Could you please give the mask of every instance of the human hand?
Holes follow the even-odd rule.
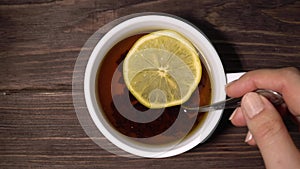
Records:
[[[236,109],[230,118],[232,123],[236,126],[248,126],[249,131],[245,140],[248,144],[253,145],[257,144],[261,152],[267,168],[300,168],[300,155],[299,151],[293,142],[284,124],[280,114],[268,100],[262,96],[252,92],[257,89],[269,89],[282,93],[286,106],[291,114],[293,115],[298,123],[300,122],[300,72],[295,68],[284,68],[282,69],[266,69],[251,71],[242,76],[241,78],[227,85],[226,90],[228,96],[233,97],[239,97],[244,96],[240,107]]]

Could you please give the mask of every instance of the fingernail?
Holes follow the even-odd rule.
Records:
[[[230,121],[233,119],[239,108],[236,108],[233,112],[229,118]]]
[[[249,118],[252,118],[258,114],[264,109],[264,105],[259,95],[256,93],[255,93],[252,92],[245,95],[242,100],[242,107],[243,111],[247,114]]]
[[[249,142],[253,137],[252,133],[249,131],[248,132],[246,136],[245,141],[245,142]]]

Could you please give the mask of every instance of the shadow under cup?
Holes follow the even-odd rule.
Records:
[[[135,41],[143,34],[159,30],[168,29],[178,32],[190,40],[199,51],[203,70],[201,82],[189,101],[185,104],[188,106],[204,105],[222,100],[226,97],[224,87],[226,83],[224,70],[218,55],[213,47],[206,37],[196,27],[184,20],[171,15],[150,15],[133,17],[118,24],[107,32],[98,43],[94,49],[91,55],[86,68],[84,83],[84,90],[87,107],[94,123],[101,132],[108,140],[121,149],[132,154],[143,157],[158,158],[167,157],[177,155],[186,151],[205,141],[212,133],[216,127],[220,119],[222,114],[221,110],[209,113],[185,112],[181,105],[163,109],[148,109],[141,105],[129,92],[123,80],[122,73],[122,62],[128,51]]]

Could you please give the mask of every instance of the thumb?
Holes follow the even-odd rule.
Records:
[[[286,128],[280,115],[270,102],[265,98],[255,93],[252,92],[245,95],[242,100],[241,108],[250,132],[252,135],[260,150],[264,160],[267,168],[300,168],[300,157],[299,152],[288,132]]]

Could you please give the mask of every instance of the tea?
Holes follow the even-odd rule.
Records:
[[[148,109],[138,102],[129,92],[123,80],[122,66],[122,62],[128,52],[132,46],[143,34],[139,34],[127,38],[121,41],[111,48],[102,61],[97,73],[96,91],[98,104],[104,113],[107,119],[110,123],[117,131],[130,138],[143,143],[160,144],[164,144],[177,141],[187,136],[200,126],[206,117],[207,113],[187,112],[189,113],[183,112],[180,106],[169,107],[164,109]],[[202,63],[202,77],[197,89],[187,103],[189,105],[196,106],[209,104],[211,100],[211,83],[205,66]],[[132,117],[136,119],[134,120],[126,117]]]

